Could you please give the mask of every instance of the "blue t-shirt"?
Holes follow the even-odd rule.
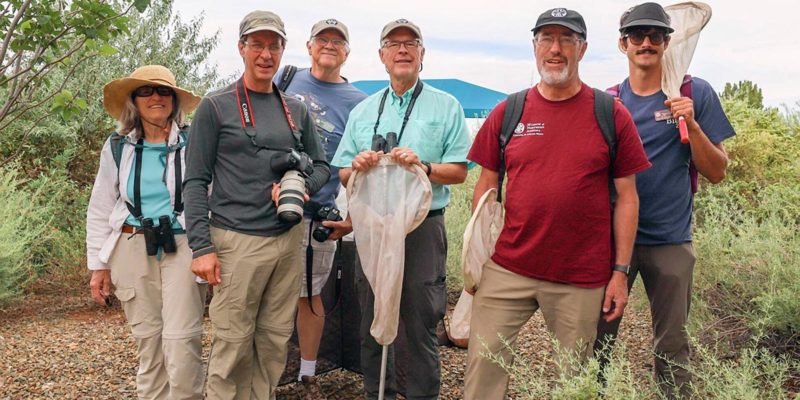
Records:
[[[663,103],[668,99],[662,91],[648,96],[639,96],[633,93],[627,78],[620,86],[620,99],[630,111],[637,127],[652,167],[638,174],[636,178],[637,189],[640,201],[638,230],[635,244],[642,245],[679,244],[691,241],[692,206],[693,198],[688,170],[691,157],[690,145],[680,143],[676,119],[672,119],[668,109]],[[712,143],[719,144],[724,140],[735,135],[734,130],[723,111],[718,97],[708,82],[698,78],[692,78],[692,96],[694,103],[695,118]]]
[[[155,227],[159,225],[158,218],[164,214],[173,218],[172,229],[182,229],[181,225],[173,217],[173,208],[171,202],[170,194],[166,185],[165,169],[168,150],[166,144],[161,143],[157,144],[149,143],[145,141],[143,145],[140,189],[142,213],[144,218],[152,218]],[[135,158],[128,178],[127,189],[128,198],[133,202],[134,196],[134,187],[136,163]],[[140,222],[130,213],[125,223],[134,226],[141,226]]]
[[[294,97],[306,105],[312,118],[316,124],[328,162],[332,160],[341,140],[351,110],[367,96],[348,82],[336,83],[321,81],[313,76],[309,68],[297,71],[286,90],[287,94]],[[331,165],[331,175],[327,183],[316,193],[312,196],[310,201],[305,208],[305,215],[309,215],[321,206],[336,207],[335,200],[337,195],[340,182],[337,168]],[[274,81],[278,83],[283,73],[283,68],[274,76]]]

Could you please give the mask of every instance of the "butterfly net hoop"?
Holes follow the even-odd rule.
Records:
[[[680,87],[688,70],[700,37],[700,33],[709,21],[712,15],[711,7],[707,4],[700,2],[684,2],[664,7],[670,18],[670,25],[675,31],[670,34],[670,41],[665,53],[662,63],[663,70],[662,79],[662,87],[668,98],[680,97]]]
[[[408,167],[397,164],[387,154],[379,158],[378,165],[365,171],[354,171],[347,185],[348,206],[358,252],[364,273],[374,293],[374,317],[370,330],[371,334],[380,345],[387,345],[393,342],[397,334],[405,257],[405,236],[418,227],[424,220],[429,212],[432,199],[431,185],[424,171],[418,166]]]

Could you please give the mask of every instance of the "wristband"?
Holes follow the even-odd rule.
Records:
[[[430,162],[421,160],[420,163],[425,166],[427,167],[426,176],[430,177],[430,176],[432,172],[432,166]]]
[[[613,266],[613,271],[617,271],[622,272],[627,276],[629,276],[630,272],[630,265],[623,265],[617,264]]]

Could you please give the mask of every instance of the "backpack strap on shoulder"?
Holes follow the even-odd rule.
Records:
[[[512,94],[508,96],[499,138],[500,161],[499,165],[497,198],[498,202],[502,202],[502,188],[506,169],[505,160],[505,149],[521,119],[524,107],[526,97],[530,88]]]
[[[617,84],[615,85],[610,87],[605,90],[605,94],[606,93],[616,98],[620,98],[620,90],[621,84]]]
[[[281,92],[285,92],[292,80],[298,69],[296,66],[291,65],[287,65],[284,70],[279,83],[278,82],[278,87]]]
[[[116,132],[114,132],[109,135],[110,147],[113,158],[118,169],[120,165],[122,152],[124,144],[124,136],[123,136]]]
[[[594,89],[594,108],[595,116],[609,150],[609,156],[610,160],[609,169],[609,192],[610,200],[612,204],[616,201],[617,195],[614,183],[614,168],[617,152],[617,144],[616,129],[614,117],[614,97],[610,94],[598,89]]]

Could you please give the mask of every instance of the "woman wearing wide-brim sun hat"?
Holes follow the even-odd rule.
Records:
[[[104,107],[117,122],[118,131],[107,139],[100,153],[100,164],[87,210],[87,266],[92,270],[91,291],[95,302],[106,304],[112,290],[120,301],[138,349],[137,395],[141,399],[202,399],[204,382],[201,335],[207,285],[196,281],[190,267],[192,256],[186,237],[181,190],[185,160],[186,130],[182,127],[185,115],[197,108],[200,98],[177,85],[173,74],[164,66],[151,65],[138,68],[128,76],[108,83],[104,88]]]

